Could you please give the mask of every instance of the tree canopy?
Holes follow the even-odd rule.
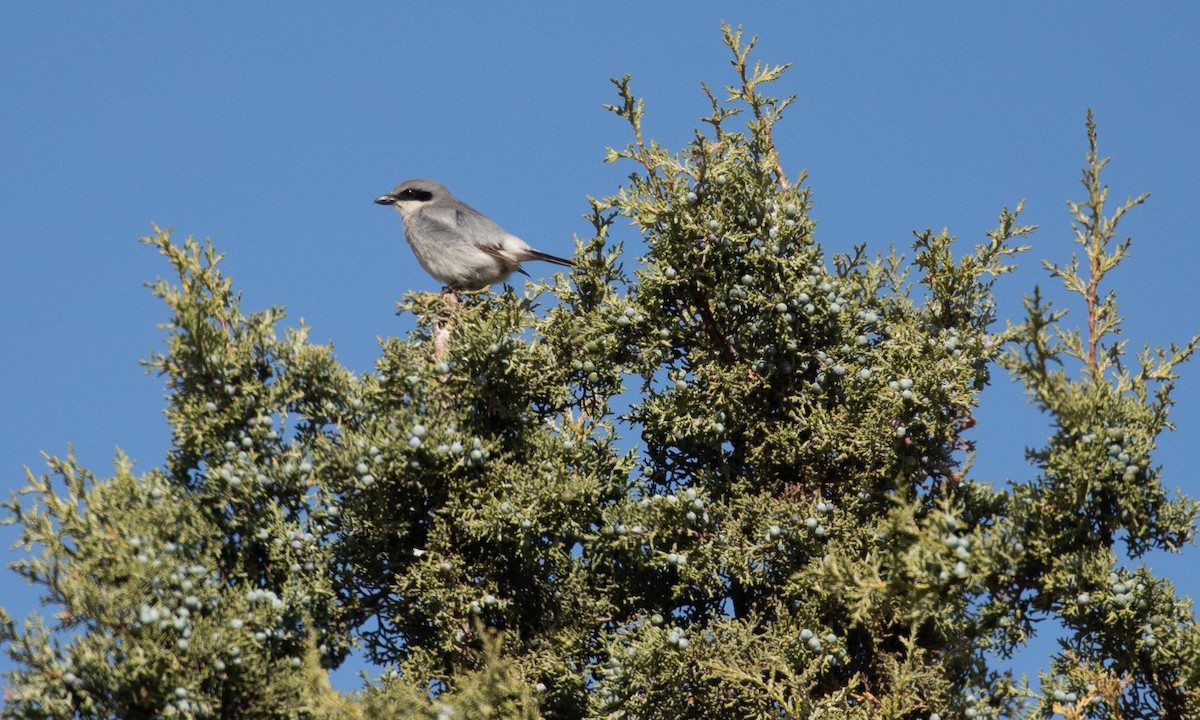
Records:
[[[593,236],[577,239],[576,268],[547,282],[462,297],[408,293],[398,305],[416,329],[383,341],[374,371],[356,375],[275,308],[246,312],[212,245],[157,229],[144,242],[167,258],[173,274],[151,286],[169,309],[166,347],[145,363],[165,381],[172,446],[161,466],[138,474],[123,456],[103,479],[66,456],[4,504],[26,552],[14,569],[41,589],[54,615],[0,619],[10,657],[3,716],[18,718],[262,717],[833,718],[1200,717],[1200,636],[1189,600],[1138,561],[1149,549],[1176,550],[1193,539],[1200,505],[1163,487],[1152,453],[1168,422],[1175,371],[1200,339],[1130,355],[1106,276],[1129,252],[1117,224],[1145,195],[1111,208],[1090,112],[1083,199],[1069,206],[1080,254],[1064,265],[1045,265],[1084,312],[1077,328],[1036,289],[1026,298],[1025,317],[999,325],[992,286],[1026,250],[1020,204],[1000,212],[997,228],[971,248],[944,232],[918,232],[909,258],[892,248],[828,253],[817,238],[805,176],[787,176],[771,132],[792,100],[768,94],[786,68],[751,60],[753,41],[726,26],[734,79],[721,92],[704,87],[712,109],[681,151],[642,135],[643,104],[623,77],[610,110],[630,126],[631,141],[607,156],[631,172],[613,195],[587,200]],[[975,422],[980,393],[999,371],[1013,376],[1053,426],[1044,446],[1029,451],[1033,479],[1007,484],[972,472],[973,437],[997,430]],[[1061,624],[1066,639],[1042,677],[1024,683],[1002,665],[1048,619]],[[336,693],[326,677],[355,646],[383,669],[358,692]],[[627,220],[645,240],[645,255],[629,258],[609,230]]]

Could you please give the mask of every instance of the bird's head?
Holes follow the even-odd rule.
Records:
[[[399,184],[389,193],[375,199],[375,204],[388,205],[395,207],[402,217],[406,218],[427,204],[432,203],[452,197],[445,187],[435,181],[426,179],[412,179]]]

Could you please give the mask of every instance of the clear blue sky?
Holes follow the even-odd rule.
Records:
[[[1200,6],[1193,3],[835,3],[304,3],[11,3],[0,3],[0,408],[0,490],[21,486],[26,465],[41,473],[40,451],[63,455],[71,442],[82,461],[104,477],[118,445],[147,469],[161,463],[168,443],[160,379],[143,374],[137,362],[162,345],[165,310],[142,285],[167,271],[163,260],[135,241],[155,223],[216,241],[250,310],[278,303],[313,326],[313,340],[334,342],[341,361],[358,372],[371,369],[380,337],[406,331],[392,304],[408,289],[438,289],[414,263],[395,214],[370,202],[403,178],[432,177],[542,250],[569,255],[573,233],[587,234],[585,196],[610,193],[629,170],[602,164],[604,147],[627,142],[624,126],[599,106],[614,99],[608,78],[629,73],[647,104],[647,132],[670,147],[681,147],[707,108],[699,81],[718,87],[731,80],[718,24],[722,18],[760,35],[758,58],[795,64],[779,89],[799,96],[777,133],[788,173],[808,169],[820,240],[836,251],[857,242],[907,245],[914,229],[947,227],[966,241],[980,240],[1002,207],[1027,198],[1025,221],[1041,225],[1021,272],[998,285],[1000,312],[1015,319],[1021,293],[1049,281],[1035,259],[1065,260],[1073,250],[1064,200],[1081,198],[1085,109],[1095,108],[1114,200],[1149,190],[1153,197],[1122,224],[1134,238],[1133,255],[1113,277],[1133,345],[1185,340],[1200,327],[1195,210],[1200,191]],[[1043,442],[1047,427],[1000,374],[980,410],[978,479],[1027,478],[1022,448]],[[1200,365],[1193,364],[1178,384],[1177,431],[1160,443],[1166,483],[1200,497]],[[1196,547],[1179,558],[1151,557],[1151,563],[1193,597],[1200,597]],[[19,616],[36,604],[36,595],[5,570],[0,601]],[[0,540],[6,550],[16,534],[4,527]]]

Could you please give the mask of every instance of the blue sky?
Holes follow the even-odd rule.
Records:
[[[1020,272],[998,283],[1000,316],[1017,318],[1022,292],[1051,284],[1036,259],[1066,260],[1074,249],[1064,200],[1081,198],[1085,110],[1095,108],[1114,201],[1148,190],[1150,201],[1127,217],[1121,228],[1134,238],[1133,255],[1112,277],[1133,347],[1185,340],[1200,328],[1194,207],[1200,194],[1200,7],[1194,4],[1062,3],[677,3],[232,3],[217,5],[130,3],[0,4],[0,397],[6,419],[0,437],[0,491],[22,485],[25,465],[42,472],[41,451],[63,455],[71,442],[81,460],[103,477],[118,445],[147,469],[160,463],[168,445],[160,380],[144,374],[137,362],[162,346],[165,310],[142,285],[168,270],[156,254],[136,242],[154,223],[215,240],[250,310],[278,303],[312,326],[314,341],[332,341],[342,362],[358,372],[371,369],[380,337],[406,331],[392,304],[407,290],[439,288],[414,263],[395,214],[370,202],[404,178],[430,176],[543,251],[569,255],[574,233],[588,234],[586,196],[611,193],[630,169],[603,165],[604,147],[627,142],[624,126],[599,106],[615,99],[608,78],[629,73],[647,104],[646,133],[670,147],[681,147],[707,108],[699,81],[718,87],[732,80],[718,25],[723,18],[760,36],[759,59],[795,63],[778,90],[799,96],[776,133],[789,174],[808,169],[819,241],[836,251],[856,243],[907,246],[913,230],[946,227],[965,241],[981,240],[1002,207],[1026,199],[1025,221],[1040,226]],[[1022,449],[1043,442],[1047,426],[1000,374],[979,412],[977,477],[1000,483],[1029,476]],[[1167,485],[1200,497],[1200,367],[1191,365],[1176,386],[1178,432],[1163,438],[1158,456]],[[1199,598],[1195,546],[1178,558],[1150,557],[1153,567]],[[36,605],[36,595],[11,575],[0,582],[2,603],[19,615]],[[4,560],[14,532],[1,528]]]

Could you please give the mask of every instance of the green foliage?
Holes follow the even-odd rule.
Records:
[[[464,671],[455,678],[455,691],[441,693],[436,698],[393,672],[386,672],[373,684],[366,687],[360,695],[362,717],[370,718],[414,718],[444,720],[451,718],[462,720],[538,720],[541,716],[535,690],[523,675],[520,663],[502,653],[502,637],[493,629],[484,629],[480,632],[481,650],[476,669]]]
[[[1042,679],[1049,690],[1038,705],[1044,709],[1061,702],[1059,686],[1086,688],[1113,717],[1189,717],[1200,713],[1196,684],[1200,677],[1200,629],[1196,625],[1189,600],[1178,598],[1171,583],[1154,578],[1146,567],[1126,570],[1117,551],[1123,541],[1128,558],[1138,558],[1151,548],[1174,551],[1193,540],[1200,504],[1188,497],[1171,500],[1150,457],[1158,436],[1167,428],[1175,366],[1195,352],[1200,334],[1181,347],[1147,349],[1137,358],[1138,370],[1126,368],[1125,340],[1113,340],[1122,325],[1113,292],[1101,294],[1101,281],[1127,254],[1131,240],[1112,245],[1121,216],[1148,197],[1131,198],[1106,218],[1107,187],[1100,183],[1100,172],[1109,160],[1099,158],[1094,119],[1089,111],[1087,122],[1089,151],[1082,181],[1089,197],[1082,203],[1070,203],[1077,242],[1085,249],[1085,265],[1075,256],[1065,268],[1046,264],[1052,275],[1082,299],[1087,315],[1085,332],[1061,327],[1062,311],[1054,311],[1036,290],[1026,302],[1028,319],[1014,330],[1014,343],[1001,363],[1022,381],[1037,405],[1053,419],[1056,430],[1046,447],[1028,453],[1040,473],[1032,482],[1012,488],[1011,511],[1000,525],[1025,547],[993,603],[995,614],[1033,618],[1053,614],[1070,632],[1066,653],[1054,660],[1056,676]],[[1120,680],[1121,692],[1104,697],[1089,689],[1114,676]],[[1066,368],[1070,362],[1080,366],[1080,375],[1073,378]]]
[[[643,106],[624,77],[611,111],[628,123],[633,141],[608,155],[632,170],[616,194],[588,201],[594,236],[578,241],[577,269],[551,283],[464,298],[408,294],[399,305],[416,329],[383,342],[374,372],[355,376],[299,328],[280,331],[281,309],[245,315],[212,247],[156,230],[146,241],[167,257],[178,280],[152,286],[171,311],[167,347],[147,367],[165,378],[173,444],[164,466],[136,476],[125,458],[101,481],[68,457],[5,504],[28,556],[14,568],[44,590],[55,619],[0,620],[16,669],[8,675],[5,717],[769,718],[1193,717],[1200,713],[1200,638],[1190,605],[1168,582],[1124,561],[1192,541],[1199,509],[1193,499],[1169,497],[1150,458],[1168,420],[1175,369],[1200,342],[1143,352],[1129,368],[1114,296],[1099,288],[1130,247],[1112,240],[1131,200],[1107,218],[1092,117],[1084,202],[1070,205],[1085,259],[1048,268],[1087,308],[1086,330],[1073,330],[1036,290],[1023,323],[998,331],[992,296],[1032,229],[1006,208],[984,242],[965,250],[947,231],[917,233],[910,262],[895,251],[828,254],[817,238],[805,179],[786,176],[771,133],[791,99],[764,94],[787,68],[750,62],[753,41],[725,27],[736,83],[719,94],[705,87],[712,110],[690,144],[676,153],[643,136]],[[972,475],[974,410],[997,362],[1015,376],[1055,424],[1046,446],[1029,452],[1037,477],[1004,489]],[[1063,648],[1036,689],[996,668],[1050,617],[1067,629]],[[354,645],[387,670],[351,697],[332,692],[325,676]],[[618,218],[628,219],[647,244],[630,273],[611,231]]]

